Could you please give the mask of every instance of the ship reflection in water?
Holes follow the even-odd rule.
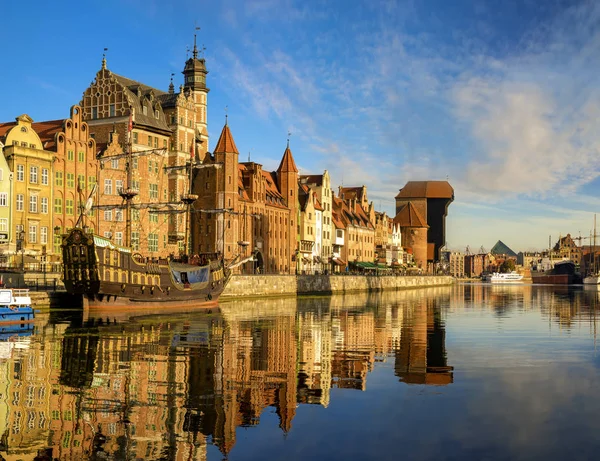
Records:
[[[230,302],[210,312],[136,316],[128,321],[109,315],[85,319],[71,311],[37,315],[29,337],[0,338],[0,374],[0,454],[6,459],[35,459],[83,460],[90,459],[200,460],[209,459],[398,459],[482,458],[491,459],[560,459],[587,439],[584,452],[593,453],[600,388],[588,384],[600,379],[594,347],[598,292],[530,286],[492,286],[475,284],[371,295]]]

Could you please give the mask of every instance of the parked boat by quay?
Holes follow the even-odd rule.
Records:
[[[593,241],[593,245],[591,255],[591,269],[583,280],[583,284],[587,286],[596,286],[600,289],[600,271],[598,267],[598,262],[596,258],[596,215],[594,215]]]
[[[101,163],[124,157],[126,161],[124,188],[119,191],[123,204],[94,204],[97,188],[93,188],[87,200],[82,202],[79,219],[74,227],[62,237],[63,281],[67,292],[77,296],[84,308],[121,307],[146,304],[151,306],[172,307],[184,306],[203,307],[216,306],[218,298],[229,281],[233,268],[253,259],[253,255],[244,259],[239,256],[226,263],[221,253],[192,254],[190,241],[192,214],[196,212],[215,213],[225,213],[227,210],[196,210],[193,205],[199,197],[192,193],[193,170],[215,165],[202,165],[193,153],[185,165],[173,167],[187,170],[189,189],[178,201],[143,203],[133,200],[140,192],[133,187],[131,166],[134,155],[131,141],[132,119],[130,114],[128,129],[129,142],[125,153],[98,157]],[[133,247],[131,210],[150,209],[157,213],[184,215],[186,232],[183,238],[183,249],[177,257],[158,258],[150,254],[143,254]],[[118,208],[123,210],[126,224],[125,244],[121,245],[88,230],[94,226],[85,226],[92,209],[108,209]],[[154,154],[153,150],[134,153],[136,157]]]
[[[512,271],[508,273],[503,273],[495,272],[486,276],[485,281],[488,281],[492,283],[508,283],[519,282],[523,280],[523,275],[515,271]]]
[[[585,285],[589,285],[593,286],[594,285],[599,287],[600,289],[600,276],[598,273],[594,273],[587,276],[583,279],[583,284]]]
[[[33,322],[34,318],[34,313],[28,289],[16,288],[2,288],[0,291],[0,333],[5,330],[7,325],[23,324]]]
[[[533,267],[531,271],[532,282],[535,284],[555,284],[566,285],[583,283],[582,276],[577,272],[575,262],[568,260],[557,261],[553,266],[547,261],[543,260]]]

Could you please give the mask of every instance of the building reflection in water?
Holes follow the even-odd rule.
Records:
[[[407,313],[410,317],[405,319],[401,332],[400,346],[395,352],[395,373],[401,381],[410,384],[421,384],[446,385],[453,382],[453,368],[447,364],[447,359],[445,347],[445,329],[441,311],[437,304],[436,298],[425,300]]]
[[[280,432],[290,432],[299,405],[320,405],[327,408],[338,391],[367,389],[368,374],[378,362],[395,360],[394,371],[404,384],[451,384],[453,372],[446,359],[443,306],[451,305],[451,287],[395,293],[357,294],[353,296],[232,302],[222,305],[219,312],[139,317],[127,322],[74,318],[63,321],[59,315],[37,317],[34,335],[0,359],[2,382],[0,451],[6,459],[18,459],[50,449],[52,458],[64,460],[142,458],[147,459],[200,460],[208,458],[208,444],[214,444],[225,456],[236,446],[236,428],[257,426],[267,408],[276,415]]]

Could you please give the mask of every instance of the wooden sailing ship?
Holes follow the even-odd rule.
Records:
[[[222,254],[203,254],[190,256],[185,253],[189,248],[189,233],[191,217],[192,207],[198,196],[193,194],[191,186],[194,168],[204,167],[192,157],[185,168],[189,168],[189,193],[182,196],[178,208],[174,208],[172,203],[165,204],[173,212],[185,212],[187,217],[184,253],[178,258],[152,258],[135,251],[131,248],[131,209],[144,205],[131,203],[137,192],[131,188],[131,171],[132,147],[129,141],[127,152],[120,155],[127,157],[127,186],[120,192],[126,219],[125,245],[118,245],[111,240],[88,231],[84,223],[91,208],[102,208],[102,204],[93,206],[93,190],[82,210],[77,224],[62,238],[63,280],[67,292],[82,297],[84,307],[125,306],[148,304],[155,306],[165,303],[198,307],[215,305],[229,280],[232,268],[253,258],[251,256],[241,261],[239,256],[226,265]],[[207,212],[226,212],[226,210],[210,210]],[[131,117],[128,130],[131,131]],[[162,204],[151,204],[156,207]]]

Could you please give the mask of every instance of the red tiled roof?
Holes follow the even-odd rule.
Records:
[[[334,211],[332,211],[332,220],[336,228],[341,229],[345,229],[346,226],[344,224],[341,220],[338,214]]]
[[[32,128],[39,137],[42,143],[40,147],[46,150],[52,149],[56,144],[55,138],[56,134],[63,131],[64,123],[64,119],[60,119],[58,120],[54,120],[32,123]],[[4,137],[10,129],[17,125],[17,122],[0,123],[0,137]]]
[[[271,198],[271,201],[266,201],[267,205],[276,207],[281,208],[287,208],[283,200],[283,197],[278,189],[277,184],[274,177],[274,172],[270,172],[262,171],[262,174],[265,179],[265,188],[266,196]]]
[[[283,157],[279,166],[277,170],[278,173],[285,172],[299,172],[294,161],[292,153],[288,145],[285,151]]]
[[[243,171],[246,170],[246,166],[243,164],[238,164],[238,191],[241,191],[241,194],[240,199],[244,201],[250,201],[250,199],[244,187],[243,182]]]
[[[46,121],[40,122],[32,123],[32,127],[37,134],[40,138],[42,145],[44,149],[49,150],[53,149],[56,145],[56,134],[63,131],[65,119],[61,119],[59,120]]]
[[[448,198],[453,199],[454,195],[454,190],[448,181],[409,181],[399,192],[395,198]]]
[[[221,134],[213,151],[213,153],[234,153],[239,154],[232,135],[230,130],[227,124],[223,128]]]
[[[361,187],[341,187],[340,190],[340,197],[341,197],[345,200],[357,199],[362,200],[362,192],[363,188]]]
[[[333,196],[332,199],[332,206],[339,214],[339,216],[345,227],[351,225],[361,227],[374,228],[367,215],[359,203],[356,204],[356,209],[352,209],[345,201],[338,197]]]
[[[400,224],[401,227],[414,227],[427,228],[428,226],[423,218],[418,211],[411,202],[409,202],[403,206],[394,218],[394,222]]]
[[[313,193],[314,202],[314,206],[315,210],[320,211],[324,211],[324,209],[317,197],[316,194],[317,193]]]
[[[4,123],[0,124],[0,137],[4,137],[9,130],[13,127],[17,125],[17,123],[15,122],[6,122],[8,123]]]
[[[313,184],[317,186],[321,186],[322,184],[323,179],[323,175],[302,175],[298,177],[300,181],[307,184]]]

